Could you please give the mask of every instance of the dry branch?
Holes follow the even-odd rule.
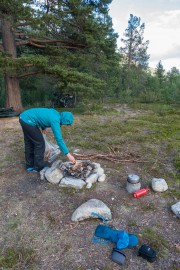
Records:
[[[55,43],[58,45],[54,46],[52,44],[52,47],[56,47],[73,48],[85,48],[86,46],[82,44],[71,43],[73,42],[71,41],[62,40],[56,39],[49,40],[35,39],[28,39],[26,40],[16,41],[16,45],[18,46],[23,45],[29,45],[40,48],[45,48],[45,45],[51,43]],[[59,45],[62,44],[66,44],[68,45],[61,46]]]
[[[30,72],[29,72],[19,75],[18,78],[22,78],[30,75],[35,75],[41,73],[37,71],[32,72],[34,71]]]
[[[74,153],[74,156],[79,159],[86,160],[91,160],[102,159],[113,162],[118,163],[129,162],[133,163],[134,162],[138,162],[140,163],[145,162],[149,162],[147,161],[142,160],[138,157],[139,158],[132,158],[132,156],[131,155],[127,156],[122,156],[115,154],[90,154],[86,155]]]

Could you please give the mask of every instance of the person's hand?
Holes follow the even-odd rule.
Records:
[[[43,134],[47,134],[47,130],[45,129],[43,130],[42,131]]]
[[[73,157],[75,156],[73,156],[69,153],[66,155],[70,162],[74,164],[76,163],[76,159]]]

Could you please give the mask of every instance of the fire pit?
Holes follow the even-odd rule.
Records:
[[[95,163],[89,160],[80,160],[75,164],[73,164],[69,162],[63,162],[60,160],[58,160],[54,162],[50,168],[42,170],[40,173],[41,177],[42,180],[46,180],[52,183],[59,184],[59,186],[64,186],[62,187],[68,186],[73,187],[79,189],[86,185],[86,189],[91,187],[93,183],[99,182],[103,182],[104,181],[106,177],[104,173],[104,169],[102,169],[99,163]]]

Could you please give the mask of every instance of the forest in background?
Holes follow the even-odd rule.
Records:
[[[117,48],[117,41],[118,35],[114,32],[111,18],[108,13],[111,0],[46,0],[42,1],[30,0],[2,0],[0,4],[0,107],[12,107],[17,111],[22,111],[24,107],[37,106],[50,106],[54,92],[70,93],[76,96],[77,104],[86,104],[92,102],[100,105],[109,98],[118,102],[146,102],[175,103],[179,101],[180,93],[180,71],[174,66],[167,72],[163,69],[163,64],[160,59],[154,72],[149,69],[148,41],[144,40],[145,23],[141,23],[141,19],[131,13],[121,40],[123,45],[121,48]]]

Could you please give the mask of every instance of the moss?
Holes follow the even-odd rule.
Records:
[[[76,188],[66,187],[60,187],[60,192],[64,194],[64,195],[68,195],[71,196],[75,194],[75,192],[76,194],[78,190],[74,189]]]
[[[136,221],[134,220],[128,220],[127,226],[128,225],[130,227],[137,227],[138,226]]]
[[[174,163],[175,168],[180,172],[180,157],[178,156],[176,156],[173,161]]]
[[[20,223],[21,222],[17,219],[10,219],[8,222],[8,228],[11,230],[15,230],[18,226]]]
[[[142,236],[143,242],[149,243],[147,244],[153,247],[151,248],[153,248],[162,255],[162,256],[166,254],[168,245],[168,241],[160,234],[151,228],[147,228],[149,227],[142,229]],[[158,242],[157,240],[158,238]]]
[[[8,248],[4,250],[0,256],[0,265],[2,268],[3,269],[22,269],[21,266],[22,264],[23,269],[27,268],[32,266],[30,265],[32,265],[35,259],[35,252],[33,249],[21,247],[21,248],[12,247],[8,247]],[[17,266],[18,264],[18,268]]]
[[[176,189],[167,190],[167,191],[162,193],[162,197],[166,198],[170,198],[174,197],[178,200],[180,200],[180,196],[179,187]]]
[[[56,224],[56,218],[52,215],[49,213],[47,215],[48,222],[49,220],[50,225],[52,225]]]
[[[148,211],[155,211],[156,209],[156,208],[153,203],[143,203],[145,204],[141,205],[141,209],[140,210],[145,212]]]

